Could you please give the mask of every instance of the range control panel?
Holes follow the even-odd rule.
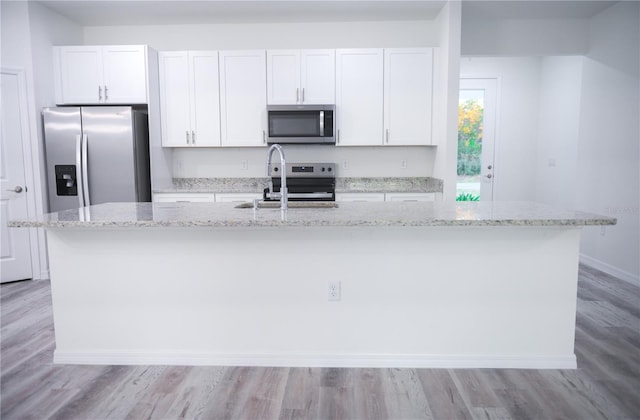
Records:
[[[335,178],[335,163],[286,163],[286,174],[287,178],[298,177],[303,177],[308,178],[312,177],[325,178]],[[281,177],[281,164],[272,164],[269,173],[271,177]]]

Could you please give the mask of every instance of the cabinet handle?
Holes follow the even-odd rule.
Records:
[[[104,97],[105,101],[108,100],[108,90],[106,84],[104,87]]]
[[[299,99],[299,93],[300,89],[298,88],[296,88],[296,103],[300,102]]]
[[[339,144],[340,140],[340,131],[338,128],[337,132],[337,136],[336,143]]]
[[[305,99],[305,88],[302,88],[301,102],[304,103]]]
[[[266,144],[266,134],[265,130],[262,130],[263,143]]]
[[[386,135],[385,133],[386,139],[386,143],[389,143],[389,129],[386,129]]]
[[[193,131],[191,131],[191,138],[192,144],[196,145],[195,144],[196,140],[195,132]]]
[[[99,101],[103,100],[102,99],[102,87],[100,86],[98,86],[99,97]]]
[[[188,130],[185,131],[186,139],[186,144],[188,145],[190,143],[189,138],[189,134]]]

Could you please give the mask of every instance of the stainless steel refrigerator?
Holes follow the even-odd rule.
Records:
[[[151,201],[148,123],[146,112],[124,106],[102,107],[85,106],[87,107],[63,107],[45,108],[42,113],[43,117],[49,202],[50,211],[58,211],[109,202],[136,202]]]

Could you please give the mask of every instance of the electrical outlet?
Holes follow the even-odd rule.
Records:
[[[241,161],[241,169],[244,170],[248,170],[248,159],[247,161],[246,159]]]
[[[601,226],[600,232],[600,236],[606,236],[606,226]]]
[[[328,300],[331,301],[340,301],[341,299],[341,285],[340,281],[329,281],[328,284]]]
[[[402,159],[400,165],[401,169],[406,169],[407,167],[407,161],[406,159]]]
[[[348,170],[349,169],[349,165],[347,160],[343,160],[342,164],[342,168],[345,170]]]

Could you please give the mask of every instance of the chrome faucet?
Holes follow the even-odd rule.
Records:
[[[273,152],[277,150],[279,154],[281,165],[280,175],[281,177],[281,186],[280,193],[273,193],[273,183],[270,177],[269,182],[269,190],[268,197],[274,199],[279,198],[281,203],[280,209],[284,213],[288,207],[288,193],[286,183],[286,163],[283,148],[278,144],[272,144],[268,150],[267,167],[267,176],[271,177],[271,164]]]

